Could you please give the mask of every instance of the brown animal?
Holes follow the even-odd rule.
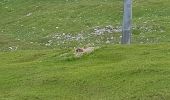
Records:
[[[86,47],[82,48],[79,48],[75,49],[75,55],[76,57],[80,57],[84,54],[88,54],[94,51],[94,47]]]
[[[80,52],[84,52],[84,49],[82,48],[78,48],[75,50],[78,54]]]

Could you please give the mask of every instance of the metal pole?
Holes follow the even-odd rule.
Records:
[[[121,43],[124,44],[130,44],[131,40],[131,31],[132,25],[131,27],[132,15],[132,0],[124,0],[124,11],[123,22],[122,37]]]

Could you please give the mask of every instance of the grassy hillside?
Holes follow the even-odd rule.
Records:
[[[169,43],[170,33],[170,0],[133,0],[133,24],[132,45],[120,45],[123,7],[123,0],[26,0],[0,0],[0,84],[0,100],[169,100],[170,96],[170,47]],[[87,45],[101,47],[93,52],[94,53],[84,55],[79,58],[74,57],[74,47],[81,47]]]
[[[67,54],[63,55],[64,51],[59,50],[21,51],[0,53],[0,61],[1,59],[0,68],[0,96],[1,100],[170,100],[170,61],[170,50],[169,45],[161,45],[152,45],[144,46],[146,45],[122,46],[107,46],[97,50],[93,53],[89,55],[85,55],[83,58],[79,58],[73,59],[70,52]]]
[[[8,50],[8,47],[18,47],[18,49],[29,49],[50,48],[66,46],[71,46],[71,47],[84,45],[88,43],[92,43],[96,45],[103,44],[107,41],[108,37],[113,37],[116,39],[110,41],[115,44],[119,43],[120,39],[122,19],[123,4],[122,0],[35,0],[31,0],[27,1],[23,0],[0,0],[0,20],[0,44],[1,50]],[[166,43],[169,42],[169,34],[170,30],[169,27],[170,15],[169,11],[170,9],[170,5],[169,0],[146,0],[148,1],[140,0],[133,0],[133,43],[158,43],[162,42]],[[113,29],[119,30],[117,31],[112,31],[113,34],[108,34],[111,35],[103,39],[99,38],[98,37],[99,41],[94,41],[97,37],[90,36],[96,27],[101,28],[111,25]],[[68,34],[80,34],[84,36],[87,40],[78,41],[74,40],[69,44],[71,42],[63,38]],[[59,34],[63,34],[64,32],[65,36],[61,36],[61,39],[50,37]],[[47,46],[50,41],[51,45]],[[63,44],[63,39],[65,41]],[[57,42],[61,40],[62,42]]]

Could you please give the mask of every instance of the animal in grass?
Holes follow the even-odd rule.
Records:
[[[85,47],[81,48],[77,48],[76,51],[75,49],[76,53],[90,53],[94,51],[94,47]]]
[[[78,48],[75,50],[77,54],[78,53],[85,51],[84,50],[83,48]]]
[[[78,57],[82,56],[84,54],[88,54],[94,51],[95,48],[93,47],[84,47],[82,48],[76,48],[75,51],[75,56]]]

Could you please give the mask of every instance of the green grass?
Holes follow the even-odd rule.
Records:
[[[116,27],[122,26],[123,3],[122,0],[73,0],[36,0],[38,1],[32,0],[27,1],[23,0],[2,0],[0,3],[0,20],[1,18],[0,25],[0,46],[2,50],[6,50],[11,46],[18,46],[18,49],[31,49],[46,48],[45,43],[47,42],[41,40],[47,36],[57,33],[67,33],[76,34],[82,32],[88,35],[90,30],[97,26],[103,27],[109,25]],[[170,27],[169,20],[170,12],[169,14],[170,7],[169,0],[146,0],[148,1],[140,0],[134,0],[133,3],[133,43],[137,44],[140,43],[169,43],[169,39],[170,35],[168,33],[170,32],[169,25]],[[55,44],[50,46],[53,48],[60,47],[62,46],[57,46]],[[15,44],[11,43],[10,40],[15,41]],[[29,42],[34,42],[34,45],[33,45]],[[96,39],[93,37],[92,42]],[[9,41],[8,44],[4,42]],[[80,44],[75,44],[78,46]]]
[[[170,33],[170,22],[170,0],[133,0],[133,24],[132,45],[119,45],[121,32],[111,34],[107,34],[101,37],[90,35],[98,25],[101,28],[110,25],[114,27],[121,27],[123,6],[123,0],[26,0],[0,0],[0,83],[0,100],[170,100],[170,47],[169,43]],[[89,43],[94,43],[95,46],[99,46],[102,48],[95,50],[92,54],[85,55],[80,58],[74,58],[74,47],[83,46]],[[64,36],[69,35],[74,36],[80,33],[89,38],[79,41],[65,41]],[[114,35],[115,43],[105,44],[106,40]],[[61,34],[63,37],[60,39],[54,38],[54,36]],[[48,45],[52,40],[52,44]],[[56,44],[61,43],[60,46]],[[67,35],[62,35],[64,33]]]
[[[60,56],[65,52],[69,51],[53,50],[28,51],[2,52],[0,54],[0,61],[1,59],[0,68],[0,96],[1,100],[170,100],[170,67],[169,69],[170,61],[170,50],[169,45],[162,44],[160,45],[143,45],[121,46],[120,45],[114,46],[106,46],[99,49],[90,55],[86,55],[81,58],[77,58],[73,59],[73,56]],[[71,51],[66,55],[70,55],[72,53]]]

